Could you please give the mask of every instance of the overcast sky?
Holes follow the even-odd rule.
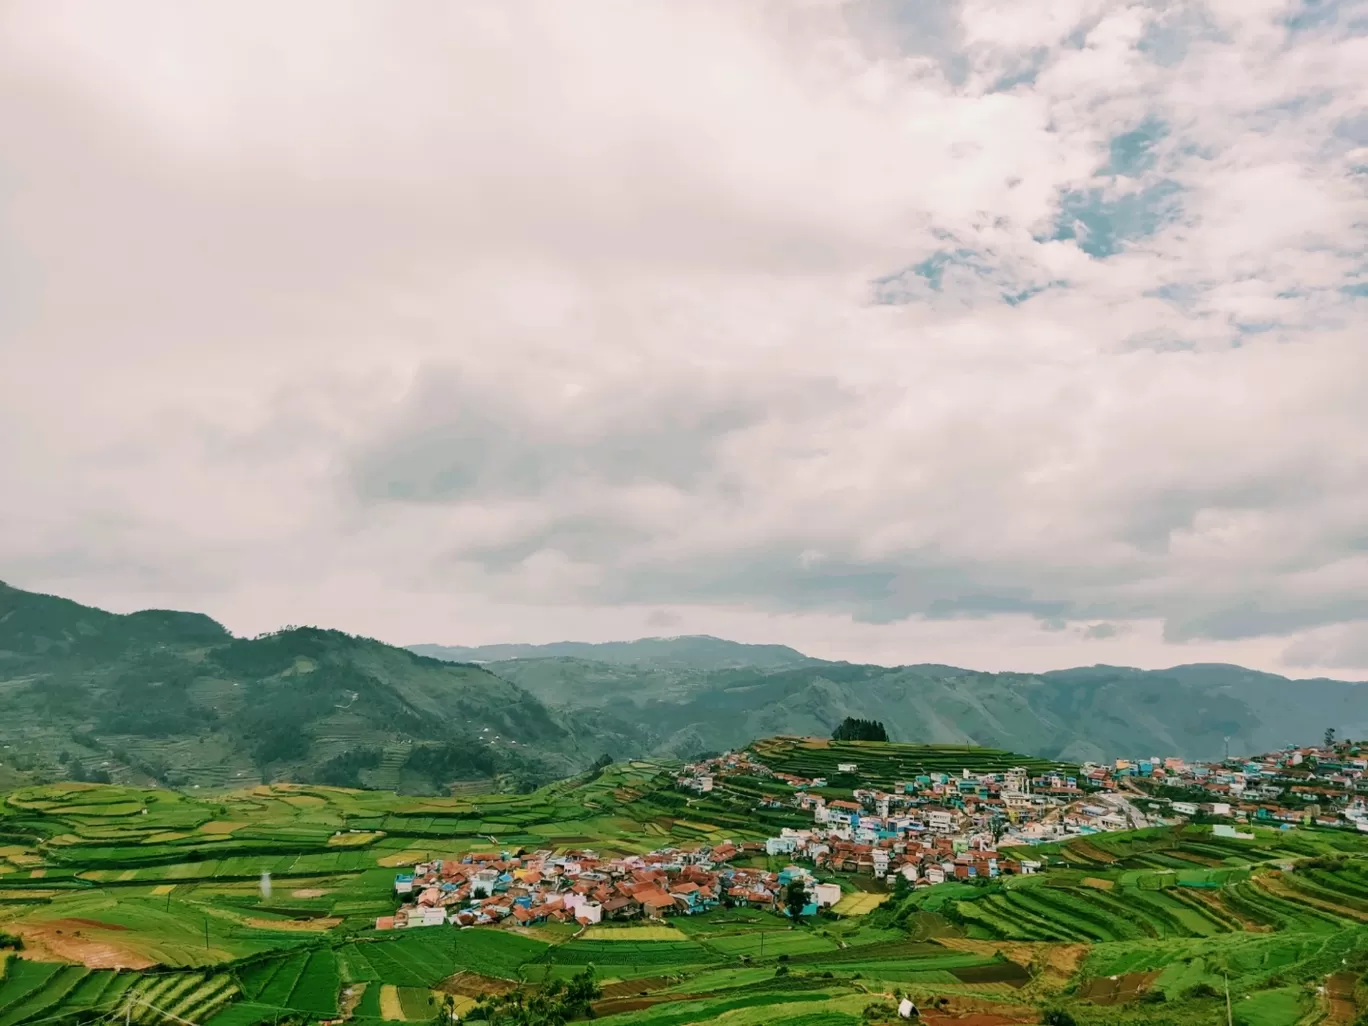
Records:
[[[1368,3],[1363,0],[612,0],[10,2],[0,5],[0,580],[119,610],[165,605],[206,611],[240,634],[309,622],[405,643],[600,640],[689,632],[788,643],[819,656],[883,662],[939,661],[990,669],[1224,660],[1297,675],[1368,676]]]

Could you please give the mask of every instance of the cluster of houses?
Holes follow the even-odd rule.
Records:
[[[778,872],[729,865],[745,849],[757,854],[764,846],[725,843],[688,850],[669,848],[642,855],[602,858],[593,851],[469,853],[460,859],[442,859],[421,863],[395,877],[395,890],[402,903],[394,915],[378,917],[375,928],[385,930],[449,923],[468,927],[509,922],[526,925],[550,922],[574,922],[588,926],[607,920],[666,917],[704,912],[720,906],[742,906],[778,910],[786,908],[787,888],[793,880],[801,882],[807,899],[803,914],[811,914],[840,900],[840,885],[818,882],[809,871],[794,865]]]
[[[679,787],[705,794],[725,785],[725,778],[734,775],[771,780],[785,786],[758,798],[759,808],[795,807],[813,813],[816,843],[839,841],[880,846],[893,839],[952,838],[971,848],[991,841],[1015,846],[1061,840],[1073,835],[1132,829],[1152,823],[1204,817],[1235,822],[1346,828],[1368,832],[1368,745],[1332,741],[1320,746],[1290,747],[1251,758],[1226,759],[1219,762],[1190,762],[1176,757],[1120,758],[1109,764],[1085,763],[1076,775],[1060,773],[1032,774],[1022,767],[995,774],[929,773],[896,783],[887,791],[856,787],[847,798],[832,798],[828,780],[773,772],[745,753],[731,753],[686,767],[676,779]],[[1158,815],[1146,816],[1126,795],[1162,806]],[[845,777],[859,774],[857,763],[843,763],[836,770]],[[1186,792],[1180,798],[1169,788]]]
[[[784,786],[757,798],[758,808],[779,809],[789,807],[811,813],[815,825],[810,837],[814,846],[847,841],[885,849],[912,838],[952,838],[967,848],[990,846],[1008,836],[1010,843],[1021,844],[1057,840],[1072,834],[1131,829],[1148,824],[1137,810],[1093,794],[1101,789],[1075,775],[1055,772],[1033,774],[1022,766],[999,773],[929,772],[893,784],[889,791],[866,786],[851,789],[849,798],[832,798],[828,780],[772,772],[743,753],[730,753],[685,767],[675,780],[678,787],[704,794],[726,785],[732,775],[771,780]],[[836,770],[843,776],[858,776],[858,763],[840,763]]]
[[[758,806],[810,812],[811,827],[785,827],[762,843],[704,845],[693,850],[666,848],[643,855],[602,858],[593,851],[476,853],[422,863],[395,877],[398,911],[375,921],[380,930],[452,923],[461,926],[571,922],[588,925],[606,920],[691,915],[724,905],[784,910],[790,883],[802,884],[807,915],[840,901],[841,885],[817,880],[813,872],[856,874],[914,887],[1040,871],[1040,861],[1000,855],[998,845],[1015,849],[1077,835],[1128,829],[1205,814],[1217,820],[1344,827],[1368,832],[1368,753],[1347,741],[1212,763],[1190,763],[1178,758],[1118,759],[1112,764],[1085,764],[1077,776],[1015,768],[999,773],[926,773],[893,784],[891,788],[857,787],[835,799],[827,780],[774,772],[745,752],[732,752],[685,767],[675,778],[679,788],[708,795],[733,776],[785,785],[755,799]],[[732,864],[738,855],[762,854],[793,863],[778,871]],[[1162,805],[1164,817],[1147,817],[1131,799]],[[854,762],[837,765],[841,777],[859,776]],[[1217,822],[1214,830],[1239,837],[1238,827]]]
[[[1290,747],[1251,758],[1236,758],[1213,762],[1189,762],[1176,758],[1117,759],[1110,765],[1086,765],[1083,771],[1089,785],[1102,791],[1139,790],[1156,797],[1175,817],[1190,818],[1198,815],[1240,822],[1287,826],[1306,825],[1355,829],[1368,833],[1368,745],[1332,741],[1322,746]],[[1182,790],[1182,798],[1165,797]]]
[[[995,878],[1002,875],[1038,872],[1042,867],[1042,862],[1005,857],[998,853],[987,836],[957,836],[887,837],[859,840],[839,836],[827,830],[785,828],[779,836],[766,839],[766,852],[812,862],[818,870],[870,876],[895,885],[899,877],[912,886],[928,886],[950,881]]]

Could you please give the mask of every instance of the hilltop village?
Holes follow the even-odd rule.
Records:
[[[763,841],[706,843],[689,850],[671,847],[640,855],[601,857],[595,850],[477,853],[425,862],[395,877],[398,911],[375,921],[379,930],[451,923],[458,926],[571,922],[588,925],[608,920],[689,915],[720,907],[742,906],[810,916],[841,901],[840,875],[859,876],[885,888],[916,887],[1042,871],[1045,860],[1023,857],[1030,847],[1083,835],[1208,819],[1217,833],[1238,837],[1241,823],[1368,830],[1368,761],[1357,746],[1328,739],[1325,746],[1287,749],[1252,759],[1192,764],[1176,758],[1120,759],[1109,765],[1085,764],[1075,772],[1031,772],[1020,766],[997,773],[924,773],[885,787],[832,788],[826,778],[775,772],[746,752],[730,752],[683,767],[674,779],[675,788],[701,797],[728,789],[728,780],[773,781],[775,794],[760,794],[755,808],[796,810],[812,817],[810,827],[784,827]],[[860,777],[857,761],[836,766],[842,780]]]

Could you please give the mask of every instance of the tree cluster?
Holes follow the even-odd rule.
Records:
[[[884,725],[880,721],[861,719],[847,716],[836,728],[833,732],[832,739],[838,741],[868,741],[887,742],[889,739]]]
[[[591,1005],[602,993],[591,965],[567,980],[553,980],[546,982],[530,996],[519,989],[504,995],[488,996],[482,995],[467,1015],[467,1020],[483,1020],[494,1026],[562,1026],[574,1018],[591,1014]]]

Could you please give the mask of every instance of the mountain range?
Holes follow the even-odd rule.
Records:
[[[235,637],[219,623],[199,613],[158,610],[116,614],[0,584],[0,784],[58,777],[214,788],[283,779],[430,792],[455,782],[521,788],[584,769],[600,757],[689,757],[775,735],[826,735],[847,716],[881,721],[894,741],[979,744],[1072,762],[1151,754],[1206,758],[1315,741],[1331,726],[1343,737],[1368,737],[1368,685],[1323,679],[1297,681],[1236,666],[1204,664],[1149,671],[1104,665],[1042,673],[989,673],[933,664],[890,667],[819,660],[784,646],[742,644],[712,637],[654,638],[604,644],[398,647],[317,627],[290,628],[253,638]]]
[[[750,647],[713,638],[669,638],[575,648],[569,656],[561,645],[519,646],[519,657],[482,663],[488,670],[523,687],[552,708],[580,714],[597,710],[627,724],[653,753],[679,755],[738,746],[758,737],[783,734],[827,736],[846,716],[882,721],[893,741],[971,743],[1071,761],[1103,760],[1125,755],[1177,755],[1194,759],[1220,758],[1224,753],[1262,752],[1288,744],[1311,743],[1333,726],[1342,737],[1368,736],[1368,684],[1323,679],[1297,680],[1227,664],[1194,664],[1153,671],[1102,665],[1039,673],[991,673],[935,664],[890,667],[817,660],[790,649],[764,651],[779,664],[741,666]],[[696,643],[698,659],[687,657]]]

